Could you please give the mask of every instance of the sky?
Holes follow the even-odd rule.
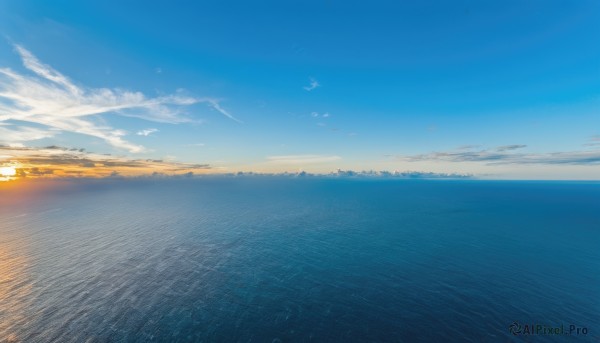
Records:
[[[263,1],[259,2],[239,1],[0,1],[0,169],[15,174],[5,178],[203,173],[262,172],[300,172],[327,173],[337,170],[379,170],[469,174],[491,179],[600,179],[600,1]]]

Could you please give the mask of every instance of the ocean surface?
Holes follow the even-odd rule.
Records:
[[[199,179],[82,181],[67,183],[24,195],[15,190],[0,190],[0,342],[493,342],[557,342],[600,341],[600,183],[449,180],[398,180],[252,177]],[[526,325],[570,328],[572,324],[581,330],[579,335],[526,335]],[[508,329],[515,321],[521,328],[515,335]]]

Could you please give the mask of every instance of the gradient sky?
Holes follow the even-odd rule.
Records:
[[[0,1],[0,145],[0,166],[27,166],[27,173],[42,175],[34,159],[22,157],[35,155],[41,167],[52,169],[52,158],[63,162],[67,150],[76,159],[96,161],[109,158],[124,161],[156,160],[146,169],[170,172],[192,168],[218,172],[253,171],[273,172],[288,171],[328,172],[340,169],[470,173],[489,178],[558,179],[600,179],[600,2],[596,1],[262,1],[184,1],[24,1]],[[103,176],[116,164],[94,164],[104,166]]]

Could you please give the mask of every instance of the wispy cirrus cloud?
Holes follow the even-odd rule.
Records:
[[[310,92],[311,91],[321,86],[319,82],[314,78],[311,77],[310,79],[309,77],[310,83],[308,86],[304,86],[303,89]]]
[[[205,103],[230,119],[239,121],[221,107],[217,100],[209,98],[198,98],[186,95],[182,92],[166,96],[148,97],[142,93],[115,88],[91,88],[78,85],[65,76],[48,65],[41,63],[31,52],[19,45],[15,45],[15,50],[21,58],[24,67],[34,75],[21,74],[8,68],[0,68],[0,122],[19,122],[18,129],[5,128],[0,140],[6,143],[33,140],[52,136],[61,131],[78,133],[102,139],[112,146],[132,152],[141,152],[145,148],[125,140],[126,132],[104,124],[100,115],[110,113],[139,118],[149,121],[174,124],[188,122],[192,120],[182,115],[184,107],[198,103]],[[26,127],[20,123],[41,125],[44,129]]]
[[[13,125],[1,125],[2,123],[0,121],[0,140],[4,141],[8,143],[13,144],[17,142],[29,141],[52,137],[56,133],[49,130],[29,127],[17,127],[13,128]]]
[[[332,162],[336,161],[341,160],[341,157],[333,155],[334,156],[324,155],[281,155],[279,156],[268,156],[267,159],[268,161],[273,163],[288,164],[306,164],[323,163]]]
[[[208,102],[211,107],[223,115],[239,123],[243,123],[242,122],[233,116],[227,111],[221,107],[218,101],[213,99],[204,99],[204,101]]]
[[[402,160],[414,162],[415,161],[434,161],[457,162],[483,162],[487,164],[523,164],[574,165],[600,165],[600,150],[590,150],[563,152],[535,153],[527,153],[515,152],[515,150],[526,147],[523,145],[508,145],[491,149],[443,151],[417,155],[405,156],[400,157]]]

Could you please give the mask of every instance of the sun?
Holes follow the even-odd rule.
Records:
[[[14,167],[10,167],[10,166],[8,167],[0,167],[0,176],[7,177],[13,176],[16,175],[16,168]]]

